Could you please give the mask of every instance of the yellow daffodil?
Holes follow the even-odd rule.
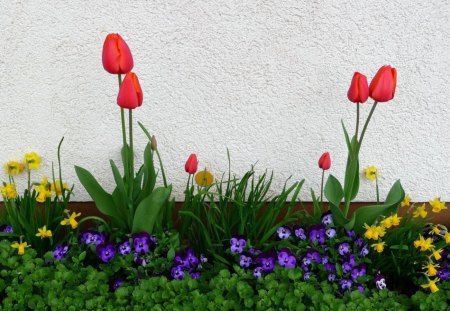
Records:
[[[375,229],[378,234],[379,237],[384,237],[385,233],[386,235],[385,227],[381,225],[382,226],[377,226]]]
[[[429,205],[430,204],[432,208],[432,212],[437,213],[441,212],[441,210],[446,209],[448,208],[445,206],[445,202],[441,202],[439,198],[434,198],[433,200],[429,201]]]
[[[384,227],[389,229],[390,228],[394,226],[398,226],[400,223],[401,219],[402,218],[397,216],[399,215],[395,214],[391,216],[384,219],[381,223]]]
[[[378,240],[379,236],[375,225],[372,225],[370,226],[366,224],[364,224],[366,231],[364,234],[364,235],[367,239],[371,239]]]
[[[431,234],[435,235],[439,235],[441,232],[440,228],[437,226],[433,226],[430,232]]]
[[[47,229],[46,225],[45,224],[42,228],[38,228],[38,234],[37,232],[36,236],[41,238],[41,239],[45,238],[49,238],[52,237],[52,231]]]
[[[431,263],[427,263],[429,264],[425,266],[422,268],[426,269],[426,270],[425,274],[430,277],[431,276],[435,276],[437,273],[437,269],[435,268],[439,268],[439,266],[438,264],[434,264],[430,262]]]
[[[410,205],[410,203],[411,199],[409,195],[406,195],[401,203],[401,207],[409,207]]]
[[[424,203],[413,212],[413,217],[415,218],[419,217],[424,218],[426,218],[428,212],[426,211],[426,207],[425,203]]]
[[[35,152],[25,153],[25,157],[24,161],[27,169],[30,170],[36,170],[40,168],[41,161],[41,157]]]
[[[373,181],[377,179],[378,177],[378,169],[374,166],[368,166],[364,171],[365,176],[368,180]]]
[[[414,240],[414,245],[416,248],[420,248],[420,251],[426,251],[434,246],[432,244],[432,240],[431,238],[423,239],[425,238],[421,235],[419,235],[419,239],[415,241]]]
[[[12,161],[9,161],[4,165],[5,171],[6,174],[11,176],[12,175],[16,175],[20,173],[24,168],[24,166],[23,164],[16,161],[10,160]]]
[[[38,194],[36,197],[36,201],[40,203],[41,203],[45,202],[47,198],[51,198],[52,193],[49,191],[47,187],[42,185],[37,185],[39,186],[35,186],[34,188]]]
[[[77,213],[74,212],[70,215],[68,215],[69,217],[62,220],[60,224],[63,225],[69,225],[73,228],[71,229],[76,229],[78,225],[78,221],[76,220],[76,216],[77,217],[81,216],[81,213]]]
[[[435,260],[440,260],[442,258],[441,253],[442,253],[442,249],[437,249],[439,250],[434,250],[431,256],[430,255],[430,259],[432,257],[434,257]]]
[[[432,293],[439,291],[439,289],[436,284],[439,280],[439,278],[437,278],[433,280],[428,280],[430,281],[426,284],[421,285],[423,289],[424,288],[429,288]]]
[[[444,237],[445,241],[447,244],[450,243],[450,233],[448,232],[446,233],[445,233]]]
[[[15,184],[11,183],[5,183],[3,187],[2,185],[0,188],[0,192],[4,199],[15,199],[18,195]]]
[[[195,176],[195,183],[201,187],[208,187],[213,183],[214,179],[214,177],[212,173],[207,170],[202,170],[204,171],[199,171]]]
[[[56,194],[57,196],[61,196],[62,194],[61,182],[59,180],[55,180],[55,183],[50,183],[50,190],[51,192]],[[62,183],[62,186],[64,190],[69,190],[67,183]]]
[[[384,251],[385,243],[384,241],[380,241],[380,242],[373,244],[370,246],[373,247],[378,253],[382,253]]]
[[[17,249],[18,249],[18,255],[23,255],[25,252],[25,248],[29,247],[30,245],[27,244],[27,242],[22,242],[22,240],[19,244],[19,242],[14,242],[11,246],[12,248]]]

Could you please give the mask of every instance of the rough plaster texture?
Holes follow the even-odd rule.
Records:
[[[339,120],[344,119],[350,131],[354,129],[355,106],[345,99],[348,85],[355,69],[364,73],[371,79],[380,65],[391,64],[398,69],[398,89],[394,101],[379,105],[369,129],[361,154],[361,166],[372,164],[380,167],[382,178],[380,185],[382,197],[398,177],[414,200],[426,200],[437,195],[450,201],[450,185],[448,153],[450,149],[450,77],[450,3],[444,0],[420,1],[317,1],[304,0],[286,1],[110,1],[22,1],[0,1],[0,73],[1,136],[0,161],[19,158],[28,150],[36,150],[44,156],[44,166],[37,175],[50,174],[51,164],[56,158],[56,147],[61,136],[65,137],[63,148],[64,174],[67,181],[74,182],[78,202],[90,198],[78,182],[73,168],[75,164],[89,168],[109,190],[114,184],[107,159],[118,160],[121,143],[120,114],[116,104],[117,78],[102,70],[101,51],[104,38],[108,32],[120,32],[133,50],[136,71],[139,76],[144,93],[144,105],[134,113],[157,137],[170,181],[174,184],[176,197],[181,200],[186,177],[183,166],[190,152],[198,153],[201,167],[207,165],[219,176],[227,167],[226,147],[231,151],[233,172],[240,175],[255,161],[259,169],[267,168],[275,171],[275,189],[280,189],[286,178],[292,175],[292,180],[306,178],[306,187],[318,189],[321,175],[316,162],[323,151],[329,150],[333,159],[332,173],[342,179],[347,150]],[[358,200],[374,201],[374,184],[363,182]],[[136,130],[138,162],[146,139]],[[304,189],[302,198],[309,199],[309,190]],[[363,115],[368,114],[369,105],[363,105]]]

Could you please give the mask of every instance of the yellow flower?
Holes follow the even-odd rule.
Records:
[[[411,199],[409,195],[406,195],[401,203],[401,207],[409,207],[410,205],[410,201]]]
[[[40,203],[41,203],[45,202],[47,198],[51,198],[52,193],[50,192],[46,186],[42,185],[37,185],[39,186],[35,186],[34,188],[38,194],[36,197],[36,201]]]
[[[376,229],[376,226],[374,225],[368,226],[370,225],[364,224],[366,231],[364,234],[364,235],[367,239],[371,239],[378,240],[379,236],[379,235]]]
[[[11,183],[5,183],[3,187],[2,185],[0,188],[0,192],[4,198],[5,199],[15,199],[18,195],[15,184]]]
[[[442,249],[438,249],[440,250],[434,250],[431,256],[429,257],[433,257],[436,259],[434,260],[439,260],[443,257],[441,255]]]
[[[47,187],[48,185],[48,177],[45,175],[43,175],[41,181],[40,180],[39,185],[41,185]]]
[[[436,285],[436,284],[439,280],[439,278],[437,278],[433,280],[429,280],[429,282],[430,283],[421,285],[422,287],[423,288],[429,288],[432,293],[434,293],[438,291],[439,291],[439,289]]]
[[[24,161],[26,166],[28,170],[36,170],[40,168],[41,161],[41,157],[35,152],[25,153],[25,159]]]
[[[26,243],[28,242],[15,242],[10,246],[13,248],[18,249],[18,255],[23,255],[25,252],[25,248],[31,246]]]
[[[69,217],[62,220],[60,224],[63,225],[69,225],[73,228],[71,229],[76,229],[78,225],[78,223],[76,219],[74,218],[81,216],[81,213],[76,214],[78,213],[73,212],[71,215],[68,215]]]
[[[24,166],[23,164],[16,161],[10,160],[12,161],[8,161],[4,166],[6,175],[16,175],[20,173],[24,168]]]
[[[401,219],[402,218],[397,216],[399,215],[395,214],[391,216],[386,218],[381,222],[382,226],[389,229],[390,228],[393,226],[398,226],[400,223]]]
[[[423,239],[425,238],[421,235],[419,235],[419,239],[415,241],[414,240],[414,245],[416,248],[420,248],[420,251],[425,251],[433,247],[431,238]]]
[[[385,228],[384,226],[377,226],[375,229],[378,234],[379,237],[384,237],[385,233],[386,233]]]
[[[445,233],[444,237],[445,241],[447,244],[450,243],[450,233],[448,232],[446,233]]]
[[[42,228],[38,228],[38,233],[36,235],[37,237],[41,237],[41,239],[45,238],[49,238],[52,237],[52,231],[47,229],[46,225],[45,224]]]
[[[51,192],[55,193],[57,196],[61,196],[62,195],[61,182],[59,180],[55,180],[55,183],[50,183],[50,188]],[[69,190],[67,183],[63,183],[62,186],[64,190]],[[55,186],[56,184],[56,188]]]
[[[426,207],[425,203],[424,203],[413,212],[413,217],[416,218],[420,216],[421,218],[425,218],[427,215]]]
[[[214,177],[212,173],[207,170],[202,170],[204,171],[199,171],[195,176],[195,183],[201,187],[208,187],[213,183],[214,179]]]
[[[370,246],[373,247],[378,253],[382,253],[384,251],[385,243],[384,241],[380,241],[380,242],[373,244]]]
[[[365,176],[368,180],[373,181],[377,179],[378,177],[378,169],[374,166],[369,166],[364,170]]]
[[[433,226],[430,232],[431,234],[435,235],[439,235],[441,231],[439,227],[437,226]]]
[[[434,264],[430,262],[430,263],[427,264],[429,265],[422,267],[427,270],[425,273],[428,276],[435,276],[437,273],[437,269],[435,268],[439,268],[439,266],[438,264]]]
[[[442,209],[447,209],[446,205],[445,207],[445,202],[441,202],[439,198],[434,198],[434,200],[430,201],[429,202],[432,208],[432,212],[437,213],[441,212]]]

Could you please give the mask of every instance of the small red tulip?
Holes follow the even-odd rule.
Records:
[[[350,87],[347,94],[349,100],[354,103],[363,103],[368,99],[369,93],[369,89],[367,80],[366,76],[358,72],[355,72],[352,79]]]
[[[331,166],[331,160],[329,152],[324,152],[326,153],[323,153],[318,162],[319,169],[320,168],[324,170],[328,170]]]
[[[104,69],[108,72],[112,74],[125,74],[131,71],[133,67],[133,58],[130,50],[127,44],[119,34],[108,34],[104,42],[102,56],[102,61]]]
[[[396,69],[388,65],[387,65],[380,68],[371,82],[369,88],[369,94],[371,98],[378,102],[386,102],[394,98],[396,88],[397,74]]]
[[[186,162],[185,167],[185,171],[190,174],[195,174],[197,170],[198,166],[198,163],[196,154],[191,154]]]
[[[138,78],[135,73],[129,72],[125,77],[120,87],[119,92],[117,98],[117,103],[120,107],[128,109],[134,109],[142,105],[143,99],[143,95],[142,90],[140,86]]]

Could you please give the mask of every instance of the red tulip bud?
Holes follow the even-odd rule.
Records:
[[[330,154],[328,152],[324,152],[326,153],[323,153],[318,162],[319,169],[320,168],[324,170],[328,170],[331,166],[331,161]]]
[[[125,74],[131,71],[133,67],[133,58],[130,50],[126,42],[122,38],[119,34],[108,34],[106,38],[103,46],[102,59],[104,69],[108,72],[112,74]]]
[[[396,69],[388,65],[380,68],[371,82],[369,88],[369,94],[371,98],[378,102],[386,102],[392,99],[395,95],[397,75]]]
[[[186,162],[185,167],[185,171],[190,174],[195,174],[197,170],[198,166],[198,163],[196,154],[191,154]]]
[[[143,95],[142,90],[139,83],[138,77],[133,72],[129,72],[125,77],[121,85],[117,98],[117,103],[120,107],[128,109],[134,109],[142,105],[143,99]]]
[[[355,72],[352,79],[350,87],[347,94],[348,98],[351,102],[358,103],[363,103],[367,100],[369,95],[369,91],[367,79],[364,75],[358,72]]]

